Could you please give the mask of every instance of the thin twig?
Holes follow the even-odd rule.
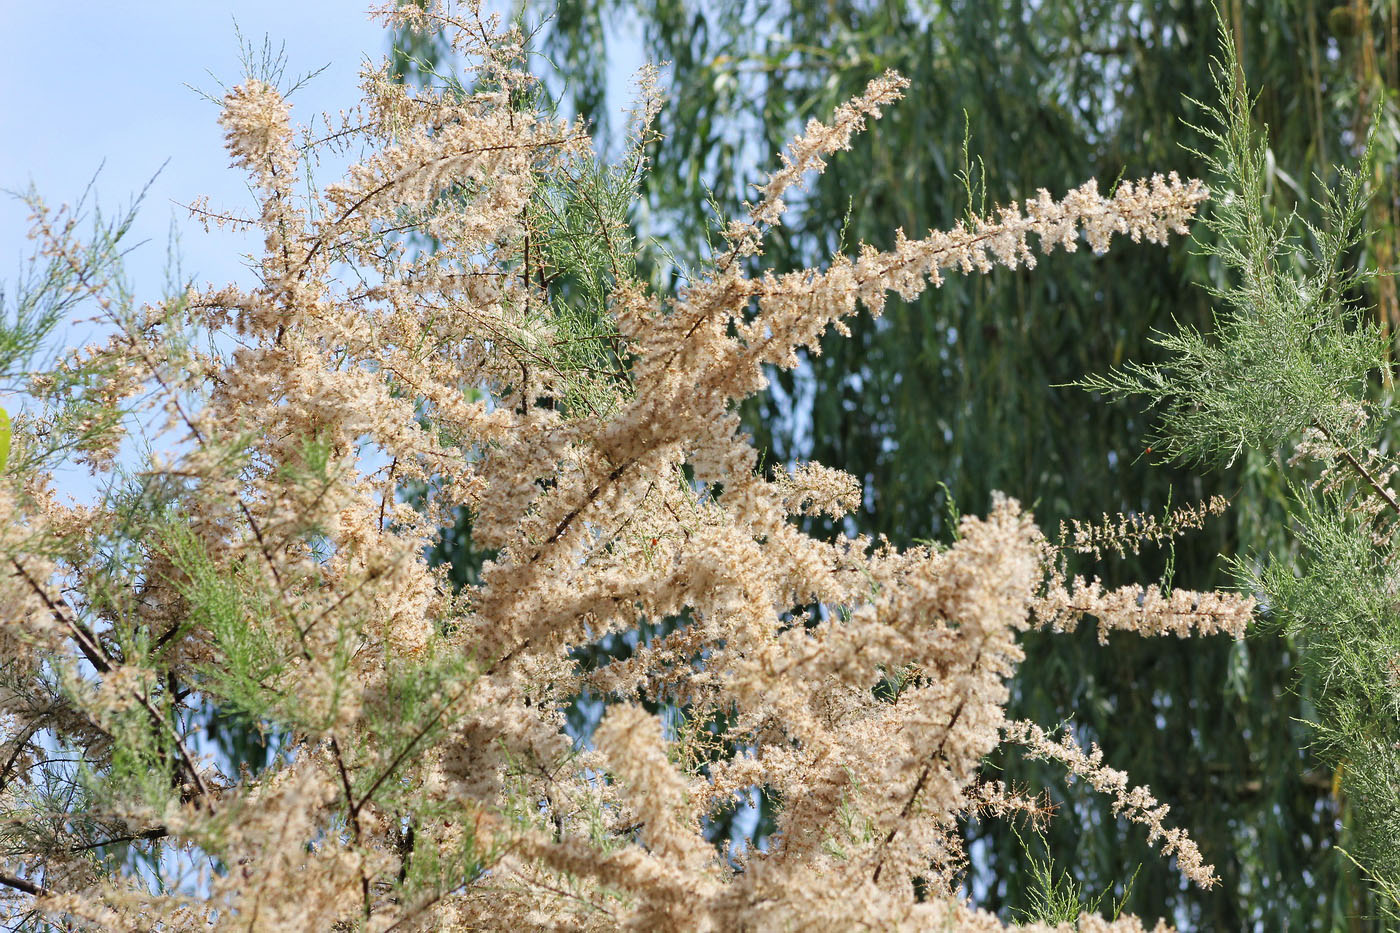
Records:
[[[77,620],[70,607],[61,597],[56,602],[15,558],[11,558],[11,563],[18,573],[47,606],[56,620],[69,629],[84,656],[100,674],[109,674],[113,669],[112,660],[96,636]],[[210,790],[185,746],[179,733],[139,690],[134,689],[127,692],[143,706],[156,724],[169,730],[174,737],[176,750],[182,761],[188,775],[203,798],[210,799]]]
[[[109,838],[98,842],[71,846],[70,851],[75,853],[126,842],[153,840],[169,836],[169,829],[162,825],[140,832]]]
[[[1400,503],[1390,491],[1384,487],[1348,449],[1337,441],[1333,433],[1325,426],[1321,420],[1315,418],[1313,423],[1340,454],[1353,471],[1358,474],[1375,493],[1380,496],[1393,512],[1400,516]]]
[[[0,884],[36,897],[50,897],[55,892],[17,877],[4,874],[0,874]]]

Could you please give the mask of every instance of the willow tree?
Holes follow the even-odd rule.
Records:
[[[768,243],[761,263],[781,273],[860,241],[889,246],[896,226],[913,236],[1047,185],[1069,185],[1087,169],[1107,180],[1161,165],[1201,174],[1198,100],[1209,100],[1218,11],[1208,2],[957,0],[875,4],[830,0],[749,5],[639,2],[540,4],[545,55],[569,72],[563,100],[600,124],[610,40],[638,22],[646,59],[671,62],[644,214],[635,215],[653,279],[685,281],[689,265],[704,260],[713,207],[728,214],[795,127],[853,93],[885,67],[905,73],[919,90],[915,104],[893,113],[796,199],[789,225]],[[1287,552],[1276,454],[1259,451],[1206,475],[1162,463],[1147,441],[1148,421],[1133,404],[1114,404],[1066,385],[1126,359],[1150,362],[1161,352],[1149,338],[1175,321],[1205,327],[1219,264],[1181,245],[1166,260],[1136,252],[1058,257],[1057,275],[967,279],[907,304],[893,300],[882,319],[853,322],[853,339],[829,339],[794,372],[773,372],[770,391],[746,405],[746,420],[772,465],[815,458],[855,474],[864,483],[864,505],[846,524],[902,543],[952,536],[958,511],[981,512],[997,489],[1032,503],[1043,526],[1100,509],[1152,516],[1177,503],[1226,496],[1232,512],[1183,544],[1111,567],[1085,557],[1084,573],[1148,575],[1209,587],[1224,580],[1217,555],[1251,548]],[[1207,829],[1202,842],[1225,880],[1215,891],[1183,890],[1102,803],[1071,789],[1055,801],[1081,815],[1049,830],[1059,864],[1091,892],[1112,890],[1136,911],[1167,910],[1201,928],[1352,926],[1370,911],[1363,883],[1330,848],[1350,816],[1330,770],[1309,753],[1310,690],[1290,641],[1269,636],[1199,650],[1120,636],[1105,653],[1088,630],[1072,640],[1033,639],[1013,690],[1016,711],[1040,721],[1065,719],[1110,750],[1120,750],[1182,816]],[[1244,66],[1263,90],[1257,111],[1275,127],[1266,193],[1273,207],[1306,206],[1333,157],[1345,156],[1395,72],[1394,9],[1373,18],[1368,5],[1227,0],[1219,11]],[[1041,850],[1007,827],[974,825],[969,887],[1013,916],[1035,908]],[[1011,757],[987,762],[1013,781],[1049,786],[1041,766]],[[1387,263],[1388,219],[1382,203],[1375,259]]]

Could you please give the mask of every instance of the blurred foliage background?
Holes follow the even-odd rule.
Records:
[[[808,184],[760,262],[777,271],[822,264],[861,240],[887,249],[898,227],[914,236],[1045,187],[1057,196],[1092,176],[1107,190],[1116,179],[1169,171],[1201,176],[1198,100],[1209,100],[1218,11],[1208,0],[781,0],[563,0],[518,8],[560,107],[588,118],[604,147],[621,145],[611,61],[637,56],[663,64],[661,130],[632,220],[641,267],[659,289],[684,283],[686,266],[705,257],[716,218],[731,216],[792,135],[891,67],[912,80],[911,93]],[[1062,520],[1161,510],[1224,494],[1232,510],[1172,549],[1078,568],[1109,583],[1160,580],[1195,589],[1233,586],[1219,555],[1286,552],[1290,546],[1278,460],[1256,454],[1208,475],[1159,462],[1145,443],[1152,416],[1066,385],[1127,360],[1154,361],[1151,333],[1185,323],[1208,329],[1218,268],[1185,242],[1168,250],[1121,244],[1106,256],[1054,254],[1033,271],[954,279],[912,304],[892,298],[880,320],[862,316],[793,372],[774,373],[770,393],[749,403],[744,415],[769,465],[812,459],[852,472],[865,483],[865,507],[844,530],[883,534],[898,544],[950,538],[950,515],[986,512],[993,489],[1021,499],[1053,539]],[[1101,649],[1093,632],[1029,636],[1010,714],[1050,727],[1064,721],[1172,807],[1173,822],[1190,830],[1223,879],[1213,891],[1190,890],[1134,829],[1114,819],[1107,802],[1048,766],[1003,754],[987,763],[987,774],[1049,795],[1057,810],[1043,841],[1003,822],[971,823],[967,892],[980,905],[1016,919],[1032,908],[1045,852],[1084,889],[1148,918],[1162,916],[1191,930],[1379,929],[1364,881],[1335,848],[1348,842],[1348,803],[1329,770],[1309,754],[1310,691],[1290,642],[1265,626],[1246,641],[1115,638]],[[1380,119],[1372,234],[1357,261],[1386,272],[1394,268],[1400,0],[1219,0],[1223,16],[1271,134],[1270,195],[1274,209],[1311,215],[1314,196]],[[440,54],[431,35],[398,35],[398,60],[406,80],[428,80]],[[478,561],[466,516],[438,548],[460,582],[470,581]],[[1400,321],[1393,279],[1378,277],[1371,300],[1387,329]],[[760,842],[768,824],[760,818],[717,822],[715,834]]]

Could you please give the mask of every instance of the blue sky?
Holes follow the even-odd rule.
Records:
[[[51,206],[76,199],[101,165],[95,191],[99,205],[115,210],[125,204],[166,163],[142,204],[133,239],[149,241],[130,257],[129,270],[138,295],[158,299],[165,281],[167,238],[173,217],[180,229],[184,271],[198,282],[246,281],[237,254],[248,250],[240,236],[204,234],[178,206],[206,193],[213,204],[239,208],[252,204],[240,173],[229,169],[214,105],[184,85],[191,84],[219,96],[219,80],[230,87],[243,77],[234,25],[259,47],[265,34],[278,46],[285,40],[289,75],[331,66],[292,98],[294,119],[303,122],[322,110],[336,111],[355,102],[357,77],[365,55],[379,59],[387,48],[386,34],[367,17],[362,0],[223,0],[140,0],[136,2],[0,3],[0,189],[20,190],[32,183]],[[11,197],[0,200],[0,281],[13,281],[27,250],[25,209]]]
[[[160,171],[142,204],[132,240],[147,242],[130,257],[129,268],[137,295],[156,300],[165,282],[166,245],[173,218],[179,231],[184,273],[200,282],[247,281],[238,256],[259,244],[231,234],[205,234],[180,206],[207,194],[212,207],[244,208],[252,203],[240,172],[229,170],[214,105],[186,85],[220,96],[219,82],[231,87],[243,78],[234,21],[245,38],[260,46],[265,35],[286,51],[288,77],[330,66],[291,98],[293,121],[305,123],[324,111],[334,113],[358,101],[358,75],[366,57],[378,61],[388,50],[388,34],[364,12],[370,0],[140,0],[129,2],[24,3],[0,1],[0,190],[20,190],[32,183],[51,206],[75,200],[101,165],[94,192],[100,205],[116,210]],[[27,251],[27,211],[11,197],[0,198],[0,282],[12,282]],[[631,36],[612,46],[609,92],[615,111],[627,107],[631,74],[642,64],[638,40]]]

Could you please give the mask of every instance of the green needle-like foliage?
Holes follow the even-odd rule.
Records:
[[[1162,363],[1131,363],[1082,384],[1111,396],[1145,398],[1161,410],[1154,444],[1181,460],[1226,466],[1248,451],[1291,453],[1292,469],[1279,469],[1292,497],[1291,518],[1298,556],[1265,553],[1235,561],[1241,583],[1262,594],[1275,627],[1300,645],[1318,749],[1333,766],[1354,839],[1344,840],[1375,887],[1376,913],[1390,923],[1400,916],[1400,669],[1400,604],[1396,597],[1399,503],[1389,481],[1400,465],[1386,449],[1394,428],[1386,394],[1376,399],[1375,385],[1388,375],[1387,340],[1360,296],[1370,274],[1357,255],[1371,233],[1366,226],[1373,148],[1368,146],[1359,168],[1340,168],[1335,189],[1326,194],[1318,225],[1301,224],[1295,214],[1270,215],[1265,190],[1267,135],[1253,124],[1250,99],[1232,42],[1223,34],[1216,72],[1221,104],[1204,108],[1214,122],[1203,133],[1217,145],[1209,159],[1217,177],[1205,248],[1229,269],[1229,283],[1213,293],[1219,305],[1209,334],[1185,327],[1155,339],[1167,356]]]

